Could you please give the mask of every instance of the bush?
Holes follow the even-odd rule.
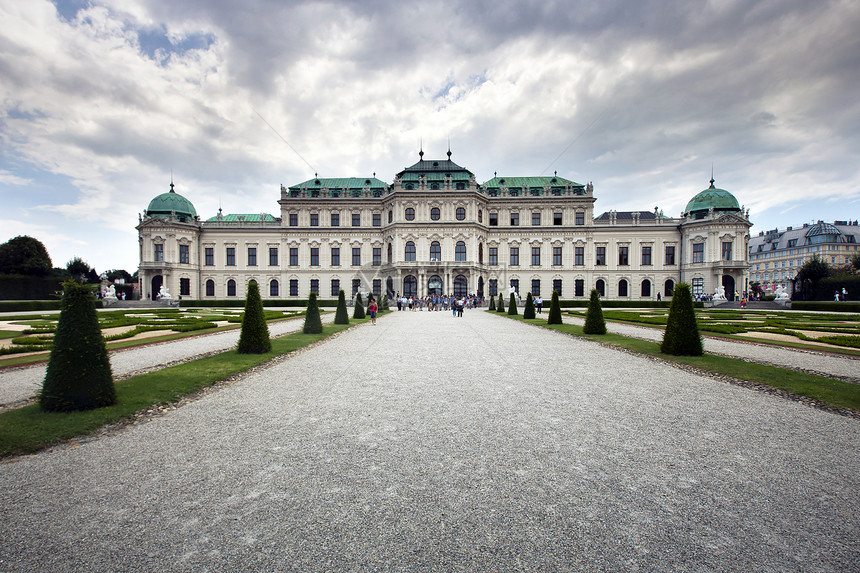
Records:
[[[791,306],[791,310],[808,310],[815,311],[838,312],[860,313],[860,303],[854,302],[838,303],[834,301],[830,302],[798,301],[792,301]]]
[[[75,281],[68,281],[63,284],[64,293],[61,303],[61,311],[42,389],[39,397],[41,409],[49,411],[62,411],[85,410],[111,405],[117,401],[108,354],[99,326],[91,287]]]
[[[500,292],[498,295],[498,299],[497,312],[501,313],[505,313],[506,312],[505,307],[503,296]]]
[[[366,315],[365,310],[363,305],[363,301],[360,293],[357,293],[356,297],[354,310],[353,317],[355,319],[363,319]]]
[[[547,324],[563,324],[561,310],[559,302],[558,291],[553,291],[550,310],[549,315],[547,320]]]
[[[680,283],[675,286],[673,298],[661,347],[663,353],[675,355],[698,356],[703,354],[703,344],[698,328],[689,284]]]
[[[345,293],[342,288],[339,292],[338,302],[334,324],[349,324],[349,317],[346,303],[345,298]]]
[[[596,289],[592,289],[588,308],[585,321],[584,330],[584,334],[606,334],[606,324],[603,316],[601,304],[598,291]]]
[[[518,315],[517,305],[516,300],[516,294],[511,292],[510,297],[508,310],[507,312],[509,316],[514,316]]]
[[[534,319],[536,315],[535,310],[534,302],[530,291],[527,295],[526,303],[524,308],[523,317],[525,319]]]
[[[496,309],[495,301],[495,297],[491,295],[488,310],[491,311],[495,311]]]
[[[321,334],[323,329],[319,309],[317,302],[316,293],[312,292],[308,300],[306,316],[303,328],[303,333],[308,334]]]
[[[240,336],[237,347],[238,354],[262,354],[271,351],[271,344],[268,327],[264,316],[262,302],[260,297],[258,284],[254,281],[249,281],[247,289],[246,301]]]

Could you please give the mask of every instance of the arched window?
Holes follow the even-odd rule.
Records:
[[[439,220],[441,215],[440,213],[440,209],[437,207],[433,207],[431,210],[431,219],[435,221]]]
[[[483,264],[483,244],[479,244],[478,258],[478,262],[479,264]]]
[[[412,262],[416,261],[416,249],[414,241],[408,241],[405,246],[405,261]]]
[[[598,279],[596,283],[595,287],[601,297],[605,297],[605,283],[603,279]]]
[[[430,184],[430,189],[433,190],[438,190],[439,188],[439,184],[436,182],[434,182]]]
[[[618,294],[620,297],[624,297],[628,296],[628,284],[625,279],[621,279],[618,284]]]
[[[672,279],[668,279],[665,281],[664,288],[664,296],[669,297],[673,296],[674,286],[674,282]]]
[[[457,241],[455,249],[455,261],[466,261],[466,246],[464,241]]]
[[[416,277],[412,275],[409,275],[404,278],[404,296],[408,297],[412,297],[417,296],[417,281]]]
[[[415,216],[415,212],[414,208],[410,207],[405,209],[405,220],[410,221],[414,220]]]
[[[236,296],[236,284],[235,280],[231,279],[227,281],[227,296]]]
[[[395,294],[395,292],[393,284],[393,278],[389,276],[386,280],[386,288],[388,296],[393,297]]]
[[[461,221],[465,219],[466,215],[466,213],[465,208],[459,206],[456,210],[456,219]]]
[[[460,297],[468,295],[468,283],[466,277],[462,275],[457,275],[454,279],[454,296]]]
[[[275,297],[279,296],[279,284],[277,280],[271,280],[270,283],[270,289],[269,295],[273,297]]]
[[[480,210],[478,212],[478,222],[481,223],[482,223],[483,215],[482,217],[483,212],[484,211]]]
[[[206,296],[215,296],[215,284],[214,280],[210,279],[206,281]]]
[[[393,222],[393,211],[391,210],[389,210],[388,215],[388,222],[389,224]]]
[[[642,280],[641,287],[641,297],[651,297],[651,284],[650,280]]]
[[[439,241],[432,241],[430,248],[430,262],[441,262],[441,247]]]
[[[387,249],[387,251],[388,263],[392,263],[393,257],[393,247],[391,243],[389,243]]]
[[[428,284],[428,294],[437,295],[441,295],[443,288],[443,283],[441,277],[434,275],[429,278]]]

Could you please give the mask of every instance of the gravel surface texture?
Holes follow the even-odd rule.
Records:
[[[165,367],[190,360],[204,355],[226,350],[235,347],[239,340],[240,329],[206,335],[193,336],[188,338],[110,351],[111,366],[114,377],[125,377],[140,371],[150,370],[156,367]],[[0,370],[0,408],[30,399],[40,390],[45,376],[46,363],[36,365]],[[276,336],[300,330],[304,323],[304,317],[294,319],[269,323],[270,336]],[[334,320],[334,313],[322,314],[323,324]]]
[[[707,352],[765,364],[807,371],[854,381],[860,383],[860,359],[819,352],[722,339],[704,336],[704,347]],[[607,330],[613,333],[630,337],[661,342],[663,338],[664,329],[639,326],[607,321]],[[564,323],[584,325],[584,318],[563,315]]]
[[[444,312],[391,313],[374,325],[360,326],[175,410],[110,436],[0,464],[0,571],[753,571],[856,571],[860,556],[860,422],[693,374],[596,344],[478,311],[469,311],[459,320]]]

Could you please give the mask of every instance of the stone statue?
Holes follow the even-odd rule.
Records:
[[[786,290],[782,285],[779,285],[774,292],[776,296],[774,300],[777,304],[784,306],[790,301],[790,296]]]
[[[169,288],[164,285],[162,285],[157,296],[157,300],[166,300],[168,301],[172,299],[172,297],[169,291]]]
[[[725,287],[721,285],[718,286],[716,291],[712,298],[713,305],[717,305],[722,304],[727,302],[725,291]]]

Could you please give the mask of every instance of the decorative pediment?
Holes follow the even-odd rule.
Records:
[[[309,241],[309,246],[312,248],[318,248],[321,246],[321,242],[320,241],[315,239],[316,240],[313,240]]]

